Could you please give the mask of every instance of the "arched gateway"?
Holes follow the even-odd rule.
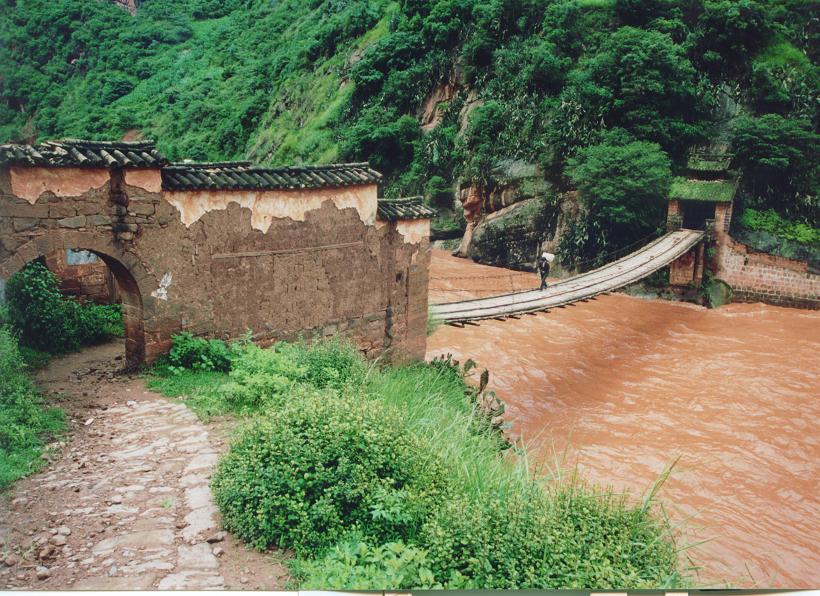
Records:
[[[293,168],[259,168],[246,162],[169,164],[150,142],[100,142],[69,140],[35,145],[0,145],[0,279],[6,279],[33,259],[69,249],[92,251],[107,264],[117,282],[125,313],[127,361],[132,365],[151,361],[169,348],[171,335],[182,330],[230,339],[250,331],[260,341],[339,333],[352,337],[366,352],[389,350],[407,357],[424,357],[430,212],[416,201],[377,201],[379,174],[363,163]]]

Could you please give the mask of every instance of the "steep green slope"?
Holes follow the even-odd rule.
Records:
[[[742,189],[748,203],[817,226],[818,7],[808,0],[227,0],[145,0],[135,17],[103,0],[3,0],[0,21],[0,138],[116,137],[135,132],[157,139],[162,150],[172,158],[221,159],[245,157],[271,164],[367,159],[387,175],[386,194],[424,194],[432,201],[450,205],[457,188],[471,186],[487,197],[498,184],[498,164],[514,160],[534,164],[556,188],[582,187],[586,216],[566,250],[585,256],[631,242],[657,227],[663,212],[663,194],[691,145],[709,140],[726,94],[745,112],[736,166],[748,172]],[[634,186],[654,189],[636,207],[632,201],[603,212],[595,210],[609,198],[596,196],[593,189],[613,187],[622,194]],[[645,174],[635,164],[652,163],[660,166]],[[583,167],[593,157],[600,167]]]

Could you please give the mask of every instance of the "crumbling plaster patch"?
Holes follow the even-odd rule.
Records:
[[[396,229],[402,237],[404,243],[413,244],[417,244],[426,239],[429,239],[430,233],[430,220],[426,219],[419,219],[417,220],[400,220],[396,222]]]
[[[330,201],[339,209],[354,208],[364,225],[373,225],[376,220],[377,200],[377,185],[369,185],[355,187],[294,190],[279,190],[257,191],[231,190],[214,191],[208,190],[164,192],[164,198],[180,211],[181,221],[188,228],[207,212],[227,209],[228,204],[233,202],[252,211],[251,223],[253,228],[266,233],[274,219],[289,218],[295,221],[304,221],[308,212],[320,209],[325,201]]]
[[[35,203],[44,192],[49,191],[60,197],[79,196],[93,189],[100,188],[108,182],[110,177],[108,169],[100,168],[57,167],[55,168],[10,166],[11,190],[14,195],[25,200],[31,204]]]
[[[168,301],[168,288],[171,284],[172,280],[172,272],[166,272],[163,276],[160,282],[158,289],[151,292],[151,296],[158,299],[164,300]]]
[[[125,169],[125,183],[130,186],[141,188],[149,192],[156,193],[161,192],[161,174],[159,169]]]

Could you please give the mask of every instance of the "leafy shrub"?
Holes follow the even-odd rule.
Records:
[[[225,398],[231,411],[257,411],[266,407],[279,405],[279,401],[290,389],[296,381],[304,380],[306,376],[306,368],[298,363],[296,349],[290,344],[280,343],[269,349],[263,349],[251,344],[243,348],[234,360],[230,376],[232,382],[224,387]]]
[[[45,438],[61,430],[64,425],[62,412],[57,409],[45,408],[33,384],[26,374],[26,367],[15,338],[8,328],[0,327],[0,490],[5,488],[17,479],[40,468],[42,462],[41,455]]]
[[[63,296],[59,289],[56,276],[41,263],[36,261],[29,264],[9,279],[6,289],[9,322],[20,334],[21,342],[26,346],[52,353],[58,353],[76,349],[83,345],[100,341],[113,336],[122,336],[124,332],[121,306],[85,304]]]
[[[418,532],[426,514],[447,492],[447,474],[435,453],[416,436],[404,429],[401,415],[375,401],[316,390],[302,389],[291,394],[282,405],[247,425],[220,462],[212,484],[226,527],[257,548],[273,545],[292,548],[301,556],[315,556],[354,530],[378,543],[411,538]]]
[[[561,146],[572,150],[574,140],[583,142],[588,130],[600,130],[603,123],[608,128],[621,127],[640,139],[656,142],[672,154],[681,154],[703,134],[702,124],[705,108],[703,94],[699,93],[699,80],[697,72],[685,56],[681,47],[664,34],[631,27],[622,27],[608,37],[597,54],[581,60],[577,68],[570,73],[563,97],[563,106],[558,115],[558,127],[562,131]]]
[[[99,342],[111,337],[124,337],[124,326],[121,304],[104,305],[88,304],[80,304],[71,300],[72,307],[76,314],[74,321],[75,334],[80,344],[85,344]]]
[[[432,204],[441,207],[448,208],[452,207],[453,201],[453,191],[452,186],[442,176],[431,176],[425,186],[425,195]]]
[[[317,388],[327,388],[339,390],[360,385],[363,381],[367,373],[368,367],[355,346],[351,343],[341,339],[318,341],[310,345],[298,344],[298,350],[302,353],[297,356],[300,365],[305,366],[305,380]]]
[[[762,211],[746,208],[740,218],[740,222],[743,227],[753,231],[765,231],[776,235],[786,240],[790,240],[804,244],[813,245],[820,249],[820,229],[799,221],[790,221],[782,217],[772,209]]]
[[[22,342],[33,347],[49,351],[60,352],[76,348],[78,343],[72,333],[67,332],[68,322],[74,318],[69,314],[72,309],[59,290],[56,277],[40,262],[32,262],[9,278],[6,288],[6,297],[8,305],[8,315],[11,325],[20,332]]]
[[[267,350],[248,345],[235,349],[229,385],[223,373],[187,372],[169,380],[183,379],[190,394],[202,393],[194,408],[228,403],[230,392],[242,386],[254,400],[241,407],[258,414],[248,420],[219,464],[211,485],[227,528],[258,549],[274,545],[293,548],[299,558],[292,569],[302,588],[370,589],[593,586],[597,587],[665,585],[678,583],[674,546],[665,526],[651,515],[648,502],[637,508],[579,485],[544,488],[532,481],[525,457],[514,461],[498,456],[503,448],[494,425],[478,408],[488,379],[483,373],[478,389],[466,384],[465,375],[475,364],[468,362],[463,368],[449,356],[427,364],[369,370],[354,348],[335,341],[315,344],[281,344]],[[341,374],[326,374],[336,368]]]
[[[398,541],[374,547],[360,541],[347,541],[334,547],[323,558],[305,563],[297,563],[293,570],[296,575],[303,578],[299,585],[301,590],[384,590],[387,586],[391,589],[427,589],[443,587],[435,583],[425,551],[415,546]]]
[[[768,16],[766,3],[755,0],[706,0],[693,35],[694,45],[693,52],[698,63],[714,77],[736,74],[744,68],[748,58],[754,55],[768,44],[773,32],[772,21]]]
[[[173,367],[184,369],[227,372],[231,366],[231,353],[229,347],[221,340],[194,337],[190,332],[183,332],[172,336],[173,344],[167,358],[168,364]]]

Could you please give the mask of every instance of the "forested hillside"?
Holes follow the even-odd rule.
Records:
[[[155,138],[168,157],[210,160],[248,157],[260,163],[282,164],[366,160],[387,175],[386,195],[421,194],[447,211],[463,187],[486,198],[503,180],[506,163],[529,164],[551,190],[581,189],[582,214],[563,236],[564,251],[575,256],[591,255],[628,243],[654,230],[663,219],[665,196],[690,147],[721,135],[732,141],[733,167],[743,172],[742,197],[751,214],[744,219],[749,226],[769,226],[810,245],[820,243],[817,227],[818,4],[807,0],[238,0],[144,0],[134,16],[105,0],[2,0],[0,67],[0,141],[65,137],[114,138],[141,136]]]

